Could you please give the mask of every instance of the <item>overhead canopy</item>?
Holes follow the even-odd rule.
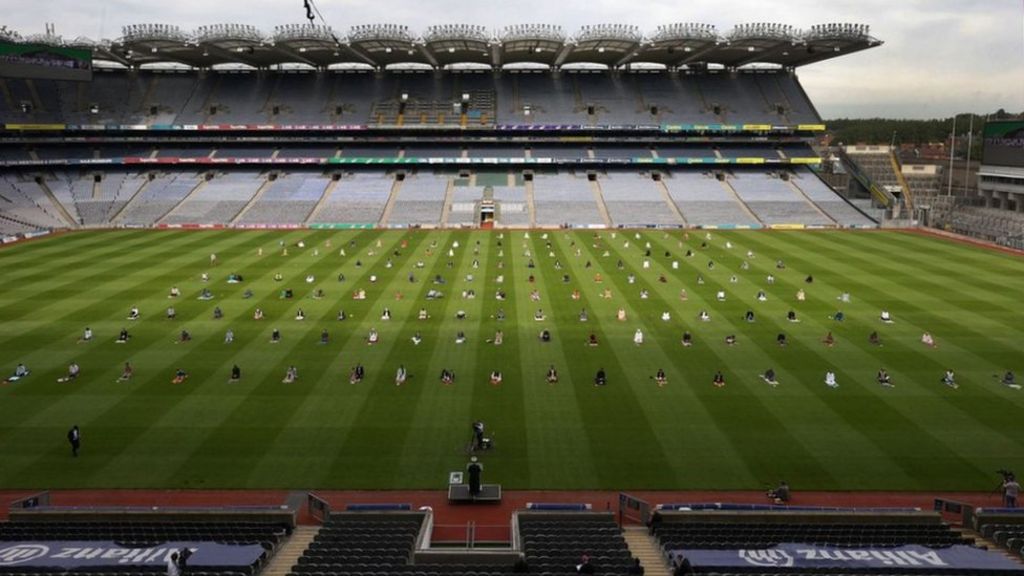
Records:
[[[883,42],[870,36],[868,26],[852,24],[824,24],[803,31],[784,24],[758,23],[737,25],[728,34],[720,34],[713,26],[695,23],[680,23],[661,26],[646,36],[635,26],[617,23],[582,27],[574,36],[567,36],[559,26],[538,24],[508,26],[495,33],[481,26],[459,24],[432,26],[420,37],[406,26],[386,24],[353,26],[346,35],[339,35],[329,26],[303,24],[278,26],[268,35],[250,25],[218,24],[187,32],[176,26],[163,24],[138,24],[124,27],[122,36],[116,40],[96,42],[82,37],[68,42],[51,34],[27,38],[36,43],[91,47],[95,60],[115,61],[127,66],[155,63],[177,63],[195,67],[208,67],[220,64],[241,64],[258,68],[294,63],[320,67],[342,64],[361,64],[381,68],[398,64],[418,64],[437,68],[459,64],[487,65],[496,68],[511,64],[535,63],[552,67],[581,63],[599,64],[613,68],[636,63],[656,63],[671,67],[699,64],[716,64],[731,68],[760,63],[796,67],[878,46]]]

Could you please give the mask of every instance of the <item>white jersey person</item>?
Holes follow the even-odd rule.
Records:
[[[81,339],[79,341],[80,343],[85,342],[90,342],[93,338],[93,332],[90,327],[86,327],[83,332]]]
[[[634,344],[638,346],[643,344],[644,339],[644,335],[641,329],[639,327],[634,334],[633,340]]]
[[[130,320],[136,320],[140,318],[140,312],[137,306],[131,306],[127,319]]]
[[[947,369],[944,374],[942,379],[942,383],[951,388],[955,389],[959,387],[955,380],[955,375],[952,369]]]
[[[825,376],[825,384],[832,388],[837,388],[838,386],[836,378],[835,372],[831,370],[827,370]]]
[[[229,329],[228,329],[225,334],[224,341],[225,344],[228,344],[233,343],[234,338],[234,334],[233,330]]]
[[[887,323],[892,323],[893,321],[889,312],[888,311],[883,309],[880,314],[880,318],[882,322]]]
[[[396,372],[395,381],[396,386],[400,386],[400,385],[404,384],[407,378],[407,372],[403,365],[400,365]]]
[[[16,368],[13,374],[2,382],[6,383],[4,384],[17,381],[29,375],[31,373],[23,363],[19,363]]]

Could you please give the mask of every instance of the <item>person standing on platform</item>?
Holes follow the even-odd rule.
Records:
[[[467,470],[469,479],[469,491],[472,496],[476,496],[480,494],[481,490],[481,477],[483,468],[483,464],[479,462],[477,457],[473,456],[467,466]]]

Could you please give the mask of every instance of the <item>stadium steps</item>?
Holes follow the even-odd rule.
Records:
[[[982,534],[966,528],[959,528],[950,526],[951,531],[958,534],[967,539],[973,539],[976,546],[987,548],[991,551],[1002,555],[1006,558],[1015,563],[1021,565],[1022,570],[1024,570],[1024,559],[1020,556],[1009,550],[984,537]]]
[[[259,576],[286,576],[298,562],[299,559],[310,545],[320,530],[320,526],[297,526],[288,540],[279,545],[277,551],[261,572]]]
[[[589,183],[594,199],[606,227],[611,228],[613,224],[598,181],[596,180]]]
[[[672,199],[670,195],[667,187],[664,182],[659,180],[659,181],[655,183],[655,187],[660,193],[670,211],[675,214],[678,219],[686,226],[689,226],[689,222],[686,219],[679,208]]]
[[[138,188],[124,204],[120,209],[109,218],[109,222],[112,224],[124,213],[127,208],[132,205],[134,201],[147,187],[153,180],[146,178]]]
[[[839,226],[838,222],[830,215],[822,209],[813,201],[805,193],[791,178],[785,182],[790,189],[791,189],[805,201],[810,206],[817,212],[835,225]]]
[[[44,180],[37,183],[37,184],[44,193],[49,202],[53,205],[60,216],[71,228],[78,228],[80,225],[62,203],[58,200]]]
[[[335,180],[331,179],[325,188],[319,200],[305,220],[303,225],[309,225],[316,217],[340,183],[342,180]]]
[[[524,184],[526,195],[527,208],[529,216],[529,225],[531,228],[536,227],[536,220],[535,197],[534,185],[533,181],[526,181]]]
[[[229,226],[234,226],[262,197],[266,191],[270,188],[271,183],[269,179],[265,179],[253,196],[239,212],[229,222]]]
[[[396,178],[393,181],[391,192],[380,219],[378,222],[377,227],[382,228],[386,227],[389,219],[396,203],[402,182]]]
[[[722,187],[735,201],[748,216],[759,224],[763,226],[765,225],[742,199],[728,181],[728,179],[719,181]]]
[[[186,195],[169,210],[159,218],[154,221],[154,225],[162,224],[164,220],[178,209],[186,202],[194,196],[198,190],[199,190],[205,185],[207,181],[204,177],[200,177],[198,184],[191,189]]]
[[[26,79],[25,82],[31,97],[33,106],[33,112],[48,112],[43,106],[33,79]]]
[[[454,186],[452,178],[449,178],[447,182],[444,201],[443,204],[440,224],[442,228],[448,226],[448,219],[452,203]]]
[[[5,79],[0,79],[0,94],[2,94],[3,98],[5,104],[7,109],[13,112],[15,108],[14,100],[9,87]]]
[[[896,176],[897,181],[902,189],[903,199],[908,213],[913,213],[913,200],[910,187],[904,177],[897,157],[895,151],[890,150],[889,159],[893,170]]]
[[[623,528],[623,535],[630,552],[634,557],[638,558],[647,576],[671,576],[671,572],[664,556],[655,538],[650,535],[646,527],[640,526],[629,526]]]

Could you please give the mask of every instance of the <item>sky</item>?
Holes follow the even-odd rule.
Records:
[[[533,23],[561,24],[570,35],[585,24],[630,23],[647,33],[662,23],[693,22],[715,24],[722,33],[743,22],[780,22],[802,28],[818,23],[843,22],[869,24],[872,35],[886,43],[880,47],[801,68],[797,73],[823,118],[866,117],[921,118],[948,117],[961,112],[988,113],[1002,108],[1012,112],[1024,112],[1024,0],[756,0],[526,0],[316,0],[326,21],[342,34],[355,24],[390,23],[407,25],[414,31],[422,31],[429,25],[454,23],[477,24],[496,29],[512,24]],[[270,33],[274,25],[304,22],[303,0],[175,0],[167,2],[129,0],[0,0],[0,23],[23,34],[41,32],[49,21],[63,37],[117,38],[123,25],[137,23],[167,23],[189,30],[201,25],[229,22],[254,25]]]

